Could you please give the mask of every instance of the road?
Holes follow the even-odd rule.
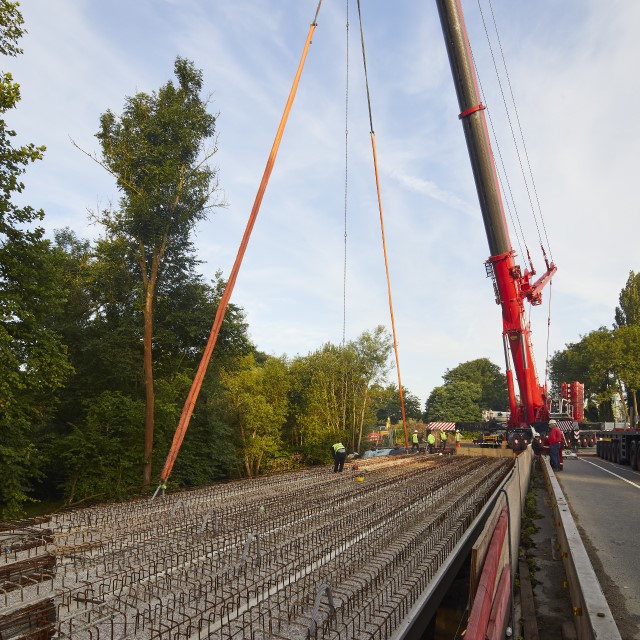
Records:
[[[624,640],[640,640],[640,553],[638,549],[638,538],[640,534],[640,474],[627,467],[613,464],[594,457],[583,456],[576,459],[565,459],[564,470],[557,475],[573,514],[603,590]]]

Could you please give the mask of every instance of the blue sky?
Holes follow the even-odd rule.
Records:
[[[316,0],[109,0],[25,0],[21,6],[29,33],[22,41],[24,55],[3,63],[21,85],[22,101],[8,119],[21,140],[47,145],[46,158],[27,172],[24,200],[45,211],[48,231],[69,225],[81,237],[96,237],[101,230],[90,224],[87,212],[119,200],[112,178],[71,145],[71,138],[88,151],[97,151],[98,116],[108,108],[120,113],[126,96],[155,90],[171,78],[176,55],[187,57],[202,69],[211,111],[218,114],[218,152],[214,158],[227,207],[218,209],[197,231],[196,243],[206,276],[231,269],[317,4]],[[640,85],[638,79],[640,4],[634,0],[579,0],[523,2],[492,0],[557,273],[552,288],[549,353],[593,329],[613,323],[615,307],[630,270],[640,271],[637,249],[640,226],[637,201]],[[502,367],[501,320],[483,264],[489,255],[435,3],[422,0],[362,0],[364,31],[403,384],[424,402],[447,368],[484,356]],[[269,354],[295,356],[342,339],[343,301],[346,1],[324,0],[299,90],[232,300],[246,310],[253,342]],[[381,323],[390,327],[355,1],[350,0],[349,177],[347,216],[347,340]],[[463,0],[473,50],[518,204],[522,226],[537,269],[544,270],[535,229],[492,70],[477,2]],[[549,292],[545,289],[543,306],[532,310],[533,339],[539,375],[544,380]]]

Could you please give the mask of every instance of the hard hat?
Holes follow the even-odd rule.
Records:
[[[555,419],[551,419],[550,421],[549,419],[549,424],[550,426],[557,425],[557,423]]]
[[[414,430],[414,433],[418,433],[418,431],[416,430]]]

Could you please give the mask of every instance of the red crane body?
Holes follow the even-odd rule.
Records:
[[[525,301],[538,306],[542,299],[542,288],[549,282],[557,268],[545,258],[547,270],[537,281],[531,281],[536,272],[532,267],[523,271],[515,262],[515,253],[511,246],[498,180],[484,113],[485,107],[481,101],[460,0],[436,0],[460,108],[459,116],[463,126],[491,255],[486,263],[487,274],[492,278],[497,302],[502,307],[504,349],[511,416],[508,425],[513,428],[549,419],[549,401],[545,387],[539,383],[532,349],[530,327],[526,316]],[[513,363],[519,391],[519,403],[516,396],[509,354]]]

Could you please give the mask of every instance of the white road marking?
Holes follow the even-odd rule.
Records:
[[[640,489],[640,485],[625,478],[601,466],[590,461],[583,459],[585,458],[580,458],[581,460],[598,468],[620,479],[638,489]]]

